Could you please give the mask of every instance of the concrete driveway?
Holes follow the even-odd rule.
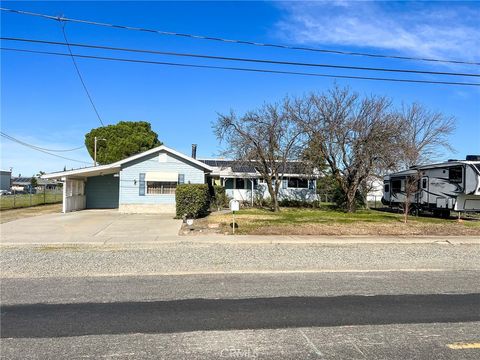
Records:
[[[97,243],[101,244],[112,243],[128,243],[172,241],[176,239],[181,225],[181,220],[173,219],[173,215],[157,214],[123,214],[115,210],[85,210],[77,212],[49,214],[40,216],[25,218],[5,223],[0,225],[1,244],[21,244],[72,243]]]

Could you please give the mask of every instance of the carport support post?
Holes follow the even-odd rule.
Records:
[[[65,177],[62,178],[63,183],[62,192],[62,212],[65,213],[66,213],[66,196],[67,178]]]
[[[251,205],[253,208],[254,204],[254,180],[255,179],[251,178]]]

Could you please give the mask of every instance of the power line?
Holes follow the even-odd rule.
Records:
[[[337,50],[307,47],[292,46],[282,44],[266,43],[262,43],[250,41],[230,39],[185,33],[181,33],[152,29],[98,22],[87,20],[69,18],[25,11],[5,8],[0,8],[0,10],[23,15],[35,16],[58,21],[71,22],[112,28],[154,33],[162,35],[196,39],[220,42],[246,45],[277,48],[283,49],[327,53],[339,55],[357,56],[361,56],[377,58],[385,58],[401,60],[423,61],[430,62],[447,63],[473,65],[480,65],[480,63],[460,60],[455,60],[415,57],[409,56],[400,56],[384,54],[379,54],[360,52],[343,51]]]
[[[90,94],[84,81],[80,71],[76,62],[75,58],[72,53],[71,48],[68,42],[67,36],[65,30],[65,25],[66,24],[62,23],[62,30],[63,36],[65,40],[65,44],[63,45],[66,45],[71,56],[71,58],[79,78],[81,82],[87,96],[95,112],[98,119],[102,126],[104,126],[104,124]]]
[[[32,149],[46,154],[64,159],[71,161],[77,162],[80,163],[89,164],[91,163],[87,162],[70,158],[60,155],[52,153],[34,145],[24,142],[9,135],[3,132],[0,132],[0,136],[1,136],[11,141],[15,142]]]
[[[42,51],[31,50],[1,47],[0,50],[10,51],[31,53],[61,56],[72,56],[80,58],[115,61],[134,63],[139,63],[170,66],[196,68],[212,69],[216,69],[247,72],[293,75],[333,78],[338,78],[362,80],[384,81],[395,82],[434,84],[469,86],[480,86],[480,83],[459,82],[441,81],[391,78],[373,77],[338,75],[314,73],[276,70],[234,67],[203,65],[168,62],[153,61],[112,57],[105,57],[88,55],[72,54],[72,55],[63,53]]]
[[[40,150],[48,151],[53,152],[67,152],[79,150],[84,148],[86,146],[82,145],[82,146],[70,149],[53,149],[45,148],[30,144],[28,144],[31,147]],[[3,133],[4,136],[10,136],[4,133]],[[21,141],[17,139],[16,139],[14,140]],[[25,143],[23,144],[27,144],[28,143]],[[13,140],[13,137],[12,138]]]
[[[0,40],[56,45],[67,46],[70,52],[70,47],[76,47],[129,52],[185,57],[201,58],[206,59],[247,62],[280,65],[286,65],[331,68],[370,71],[377,71],[403,73],[425,74],[432,75],[464,76],[473,77],[480,77],[480,74],[452,72],[446,72],[404,69],[370,67],[350,66],[330,64],[309,63],[271,60],[265,59],[230,57],[188,53],[168,52],[152,50],[105,46],[80,43],[67,43],[52,41],[22,38],[0,37]]]

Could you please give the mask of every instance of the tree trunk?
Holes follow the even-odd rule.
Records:
[[[408,199],[406,202],[405,200],[404,209],[404,223],[407,223],[408,221],[409,205]]]
[[[278,212],[280,211],[280,207],[279,207],[277,195],[275,193],[275,197],[273,203],[273,210],[274,212]]]
[[[268,191],[270,195],[272,204],[272,209],[274,212],[278,212],[279,210],[278,200],[276,191],[273,188],[272,182],[267,180],[267,185]]]
[[[356,196],[355,198],[356,191],[352,191],[351,188],[346,194],[346,212],[351,213],[355,212],[356,210]]]

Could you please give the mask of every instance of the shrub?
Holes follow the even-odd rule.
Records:
[[[177,186],[176,191],[176,214],[177,218],[181,218],[185,216],[189,218],[195,218],[207,216],[210,204],[210,199],[208,185],[204,184],[182,184]]]
[[[294,199],[281,199],[283,200],[279,201],[279,205],[282,207],[287,207],[306,208],[320,208],[320,201],[315,200],[313,201],[302,200]]]
[[[336,205],[338,209],[339,208],[345,210],[346,208],[347,203],[347,199],[344,191],[339,187],[337,187],[334,192],[333,195],[333,201]],[[358,190],[355,196],[356,204],[356,208],[364,208],[365,206],[365,202],[363,197],[359,191]]]
[[[229,199],[227,195],[226,196],[226,192],[225,188],[220,185],[214,185],[213,187],[214,193],[212,201],[212,202],[217,210],[218,209],[224,208],[229,206]]]

